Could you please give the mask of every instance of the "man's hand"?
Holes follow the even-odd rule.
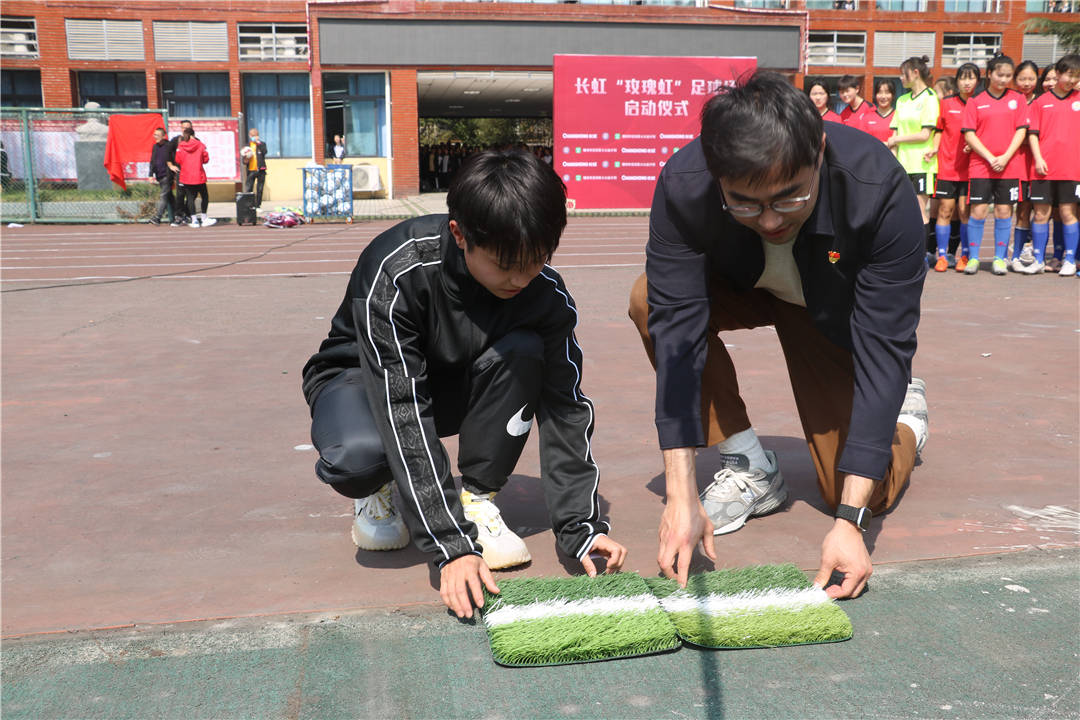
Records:
[[[582,565],[589,577],[596,577],[597,571],[594,563],[589,555],[595,553],[607,558],[605,574],[619,571],[624,563],[627,553],[626,548],[605,535],[600,535],[596,538],[590,551],[583,556],[581,560]]]
[[[480,556],[470,554],[456,558],[442,566],[440,574],[440,594],[445,605],[460,618],[472,618],[474,613],[473,606],[483,608],[483,586],[496,595],[500,592],[488,567]]]
[[[666,577],[677,580],[681,587],[685,588],[693,552],[698,542],[702,542],[705,554],[715,562],[717,558],[714,548],[713,524],[709,519],[696,495],[684,500],[669,499],[661,518],[659,529],[659,542],[658,564]]]
[[[850,521],[837,519],[832,530],[827,534],[823,542],[820,569],[814,580],[815,586],[824,588],[834,570],[844,574],[844,580],[840,586],[832,585],[825,590],[830,598],[853,598],[862,593],[873,570],[869,554],[867,550],[860,530]]]

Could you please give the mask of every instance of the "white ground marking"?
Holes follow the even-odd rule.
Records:
[[[831,602],[824,590],[817,588],[800,590],[787,590],[753,591],[731,595],[712,595],[701,597],[690,595],[681,590],[661,600],[662,607],[668,612],[701,612],[708,615],[716,616],[749,613],[767,609],[797,610],[816,605],[826,604]]]
[[[572,616],[610,614],[621,612],[645,612],[659,609],[660,605],[655,596],[651,594],[642,594],[637,596],[591,598],[571,601],[560,599],[522,605],[501,607],[484,615],[484,623],[490,628],[520,621]]]

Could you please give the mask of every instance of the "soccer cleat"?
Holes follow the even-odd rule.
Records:
[[[478,541],[482,549],[483,559],[490,569],[494,570],[514,567],[531,561],[531,556],[523,540],[508,527],[502,519],[500,509],[491,501],[496,493],[475,493],[462,489],[461,500],[465,518],[476,526],[478,533]]]
[[[704,509],[714,525],[714,535],[731,533],[741,528],[749,517],[762,516],[777,510],[786,499],[787,493],[775,454],[766,449],[764,453],[774,468],[772,472],[749,468],[749,461],[745,455],[722,455],[722,469],[714,475],[714,480],[700,496]]]
[[[948,268],[948,260],[946,256],[939,256],[933,268],[935,272],[945,272]]]
[[[956,272],[964,272],[966,265],[968,262],[968,257],[962,255],[957,258],[955,268]]]
[[[1001,258],[995,258],[992,262],[991,270],[994,275],[1006,275],[1008,271],[1008,264],[1006,260]]]
[[[947,253],[946,257],[947,259],[947,265],[949,269],[954,268],[957,262],[957,257],[952,253]]]
[[[352,538],[357,547],[364,550],[383,551],[404,548],[410,540],[409,532],[393,503],[390,482],[371,495],[354,501],[355,516],[352,528]]]
[[[913,378],[907,389],[902,407],[898,417],[898,422],[908,425],[914,432],[916,439],[916,451],[920,455],[928,439],[928,407],[926,399],[926,386],[925,381],[919,378]]]
[[[973,275],[977,273],[979,269],[979,259],[971,259],[967,261],[967,262],[963,272],[969,275]]]
[[[1066,261],[1061,265],[1061,269],[1058,271],[1059,276],[1066,277],[1075,276],[1077,273],[1077,268],[1075,262]]]
[[[1023,274],[1030,274],[1028,275],[1040,274],[1045,271],[1045,267],[1044,263],[1038,262],[1033,262],[1032,264],[1024,266],[1020,272]]]

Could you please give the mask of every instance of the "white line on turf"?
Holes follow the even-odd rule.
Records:
[[[811,588],[800,590],[784,590],[750,591],[733,595],[693,596],[681,590],[661,600],[661,605],[669,613],[698,612],[714,616],[741,614],[760,611],[765,609],[798,610],[817,605],[827,604],[831,602],[824,590],[817,588]]]
[[[570,601],[560,599],[522,605],[505,606],[485,614],[484,621],[488,627],[495,627],[520,621],[582,615],[602,615],[623,612],[632,612],[641,613],[660,609],[659,601],[651,594],[642,594],[637,596],[592,598]]]

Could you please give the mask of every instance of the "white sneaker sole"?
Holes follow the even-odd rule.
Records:
[[[371,537],[361,533],[360,529],[354,520],[351,530],[351,536],[354,543],[359,549],[370,551],[387,551],[405,548],[408,544],[410,539],[407,528],[401,527],[394,536],[387,532],[384,537]],[[382,526],[389,530],[393,530],[392,526]]]

